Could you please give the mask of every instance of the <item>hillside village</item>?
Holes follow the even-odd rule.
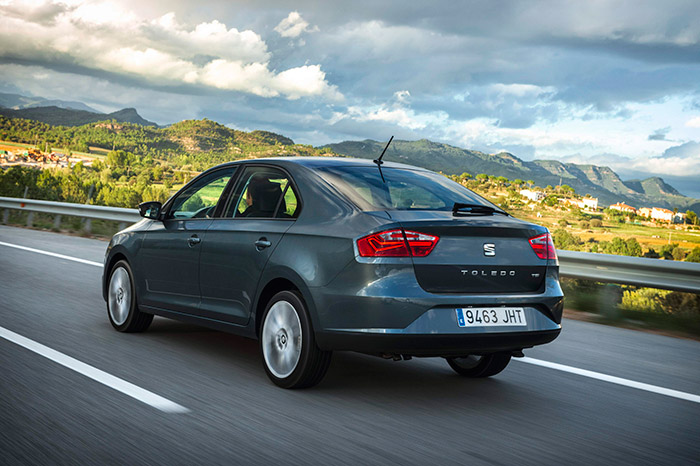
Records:
[[[14,166],[20,166],[39,169],[54,168],[69,168],[77,163],[81,162],[86,166],[90,166],[93,162],[94,158],[51,151],[47,153],[35,148],[28,148],[12,146],[0,144],[0,168],[8,168]]]
[[[632,217],[636,216],[645,218],[652,221],[679,224],[686,223],[686,214],[681,212],[671,210],[661,207],[642,207],[638,209],[623,202],[618,202],[608,206],[609,209],[618,211]],[[557,198],[560,204],[576,207],[584,211],[594,213],[599,211],[598,198],[588,196],[580,198]],[[528,189],[523,189],[518,192],[524,199],[534,202],[542,202],[548,195],[543,191],[535,191]]]

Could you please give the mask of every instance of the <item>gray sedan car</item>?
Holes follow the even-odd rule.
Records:
[[[143,220],[116,234],[110,242],[104,263],[103,292],[112,326],[122,332],[146,331],[155,315],[188,321],[258,339],[265,371],[274,384],[290,389],[316,385],[327,371],[333,350],[351,350],[399,360],[415,357],[443,357],[456,372],[467,377],[487,377],[502,371],[513,356],[521,356],[523,349],[550,342],[560,334],[563,296],[558,279],[558,260],[548,229],[514,218],[486,200],[440,174],[407,165],[343,158],[299,158],[243,160],[213,167],[190,182],[164,204],[149,201],[139,206]]]

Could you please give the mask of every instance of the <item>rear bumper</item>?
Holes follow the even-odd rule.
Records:
[[[389,261],[375,264],[352,264],[325,287],[310,288],[311,314],[318,344],[323,350],[346,350],[364,352],[432,356],[461,355],[522,349],[550,342],[560,333],[563,304],[563,295],[558,280],[558,267],[548,266],[542,291],[533,293],[495,293],[441,294],[426,292],[417,282],[412,265]],[[527,322],[527,326],[477,327],[459,327],[455,309],[470,307],[523,307]]]
[[[552,330],[499,333],[465,334],[441,334],[437,335],[427,334],[414,335],[406,334],[383,334],[363,332],[317,332],[316,337],[320,347],[337,350],[345,350],[369,353],[380,353],[430,357],[441,356],[445,357],[519,350],[551,342],[559,335],[560,329]]]

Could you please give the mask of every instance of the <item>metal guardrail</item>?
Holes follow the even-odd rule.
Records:
[[[565,277],[664,289],[700,293],[700,263],[694,263],[573,251],[557,250],[560,264],[560,274]],[[131,209],[38,200],[0,197],[0,208],[21,210],[59,215],[75,216],[90,219],[110,220],[125,223],[133,223],[142,219],[136,209]],[[6,215],[2,220],[7,223]]]
[[[51,214],[55,215],[54,220],[54,228],[60,228],[62,215],[85,218],[82,228],[85,232],[90,232],[92,219],[115,221],[120,223],[120,229],[141,219],[136,209],[110,207],[86,204],[79,204],[19,198],[0,197],[0,209],[5,209],[2,216],[2,223],[8,223],[10,210],[28,211],[27,226],[32,226],[34,212]]]
[[[700,293],[700,263],[696,263],[614,255],[562,250],[557,250],[560,264],[560,274],[565,277],[591,280],[601,282],[616,283],[687,292]]]

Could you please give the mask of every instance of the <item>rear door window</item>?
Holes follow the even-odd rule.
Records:
[[[288,175],[281,170],[270,167],[259,167],[253,166],[245,169],[231,197],[224,213],[224,217],[233,218],[297,218],[300,208],[297,195]]]

